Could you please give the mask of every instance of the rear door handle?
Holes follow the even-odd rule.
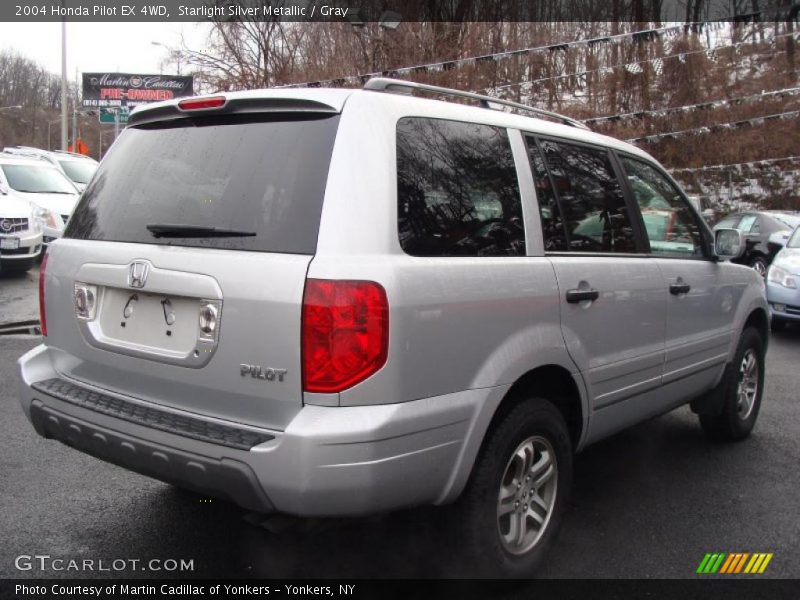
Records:
[[[686,294],[690,291],[691,287],[689,284],[684,283],[674,283],[670,285],[669,290],[672,295],[677,295]]]
[[[579,303],[585,301],[596,301],[599,297],[599,291],[594,289],[584,290],[573,289],[566,292],[566,299],[568,303]]]

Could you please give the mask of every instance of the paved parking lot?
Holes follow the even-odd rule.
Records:
[[[6,273],[0,272],[0,326],[7,323],[34,320],[39,318],[37,289],[39,275],[37,267],[26,273]]]
[[[16,397],[15,359],[39,341],[31,336],[0,336],[0,480],[3,492],[0,496],[0,578],[42,575],[15,570],[14,559],[21,554],[45,554],[67,558],[194,559],[194,577],[440,577],[465,575],[451,544],[442,525],[445,509],[420,509],[362,519],[322,520],[262,519],[223,502],[207,500],[104,463],[36,435],[25,420]],[[705,552],[774,552],[774,557],[763,577],[800,577],[800,435],[800,369],[800,327],[774,336],[767,360],[766,398],[755,432],[749,440],[735,445],[710,444],[705,439],[688,407],[640,425],[586,450],[576,458],[575,488],[560,539],[541,575],[554,577],[692,577]],[[3,279],[3,310],[14,294]],[[133,576],[158,576],[164,573],[122,572]],[[76,574],[53,572],[51,576]]]

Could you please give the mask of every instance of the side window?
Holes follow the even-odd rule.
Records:
[[[561,213],[560,218],[565,226],[566,250],[578,252],[637,253],[635,234],[631,224],[631,220],[621,187],[610,162],[607,151],[549,140],[541,140],[541,146]],[[557,239],[545,238],[545,246],[562,244]],[[547,205],[547,196],[540,197],[540,210]]]
[[[757,233],[757,215],[747,214],[742,217],[736,228],[743,233]]]
[[[516,170],[506,129],[483,125],[423,118],[403,118],[397,124],[397,141],[398,228],[401,246],[406,253],[417,256],[520,256],[525,254],[525,241],[521,202]]]
[[[565,251],[569,250],[564,226],[554,190],[542,156],[533,138],[526,138],[528,148],[528,152],[532,170],[543,232],[544,247],[545,251]]]
[[[622,156],[621,161],[628,177],[628,181],[642,215],[652,254],[703,256],[703,239],[699,223],[687,202],[676,187],[661,173],[651,166],[642,161]]]
[[[740,215],[733,215],[725,217],[716,224],[715,228],[735,228],[739,222],[741,217]]]

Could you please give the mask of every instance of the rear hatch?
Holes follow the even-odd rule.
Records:
[[[157,118],[142,118],[116,141],[77,205],[64,236],[50,249],[46,273],[47,344],[56,350],[56,368],[65,376],[107,390],[181,410],[257,426],[282,429],[302,407],[300,340],[302,298],[307,269],[316,247],[327,174],[338,123],[338,111],[332,107],[306,102],[301,113],[284,101],[277,110],[256,111],[250,100],[244,113],[235,111],[235,103],[227,102],[224,110],[187,113],[168,107],[153,111]]]

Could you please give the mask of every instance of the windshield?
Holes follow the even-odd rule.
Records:
[[[16,191],[26,193],[55,193],[73,194],[78,193],[70,181],[55,168],[45,166],[5,164],[0,166],[4,173],[10,188]]]
[[[95,240],[301,254],[313,254],[316,248],[323,199],[334,140],[338,125],[338,116],[282,115],[231,115],[223,117],[199,117],[129,128],[115,142],[86,189],[67,226],[65,237]],[[220,235],[225,230],[249,234]]]
[[[793,234],[787,243],[787,247],[792,248],[800,248],[800,227],[795,229]]]
[[[58,162],[69,178],[74,182],[83,184],[87,184],[97,169],[97,164],[94,163],[87,160],[62,160]]]

